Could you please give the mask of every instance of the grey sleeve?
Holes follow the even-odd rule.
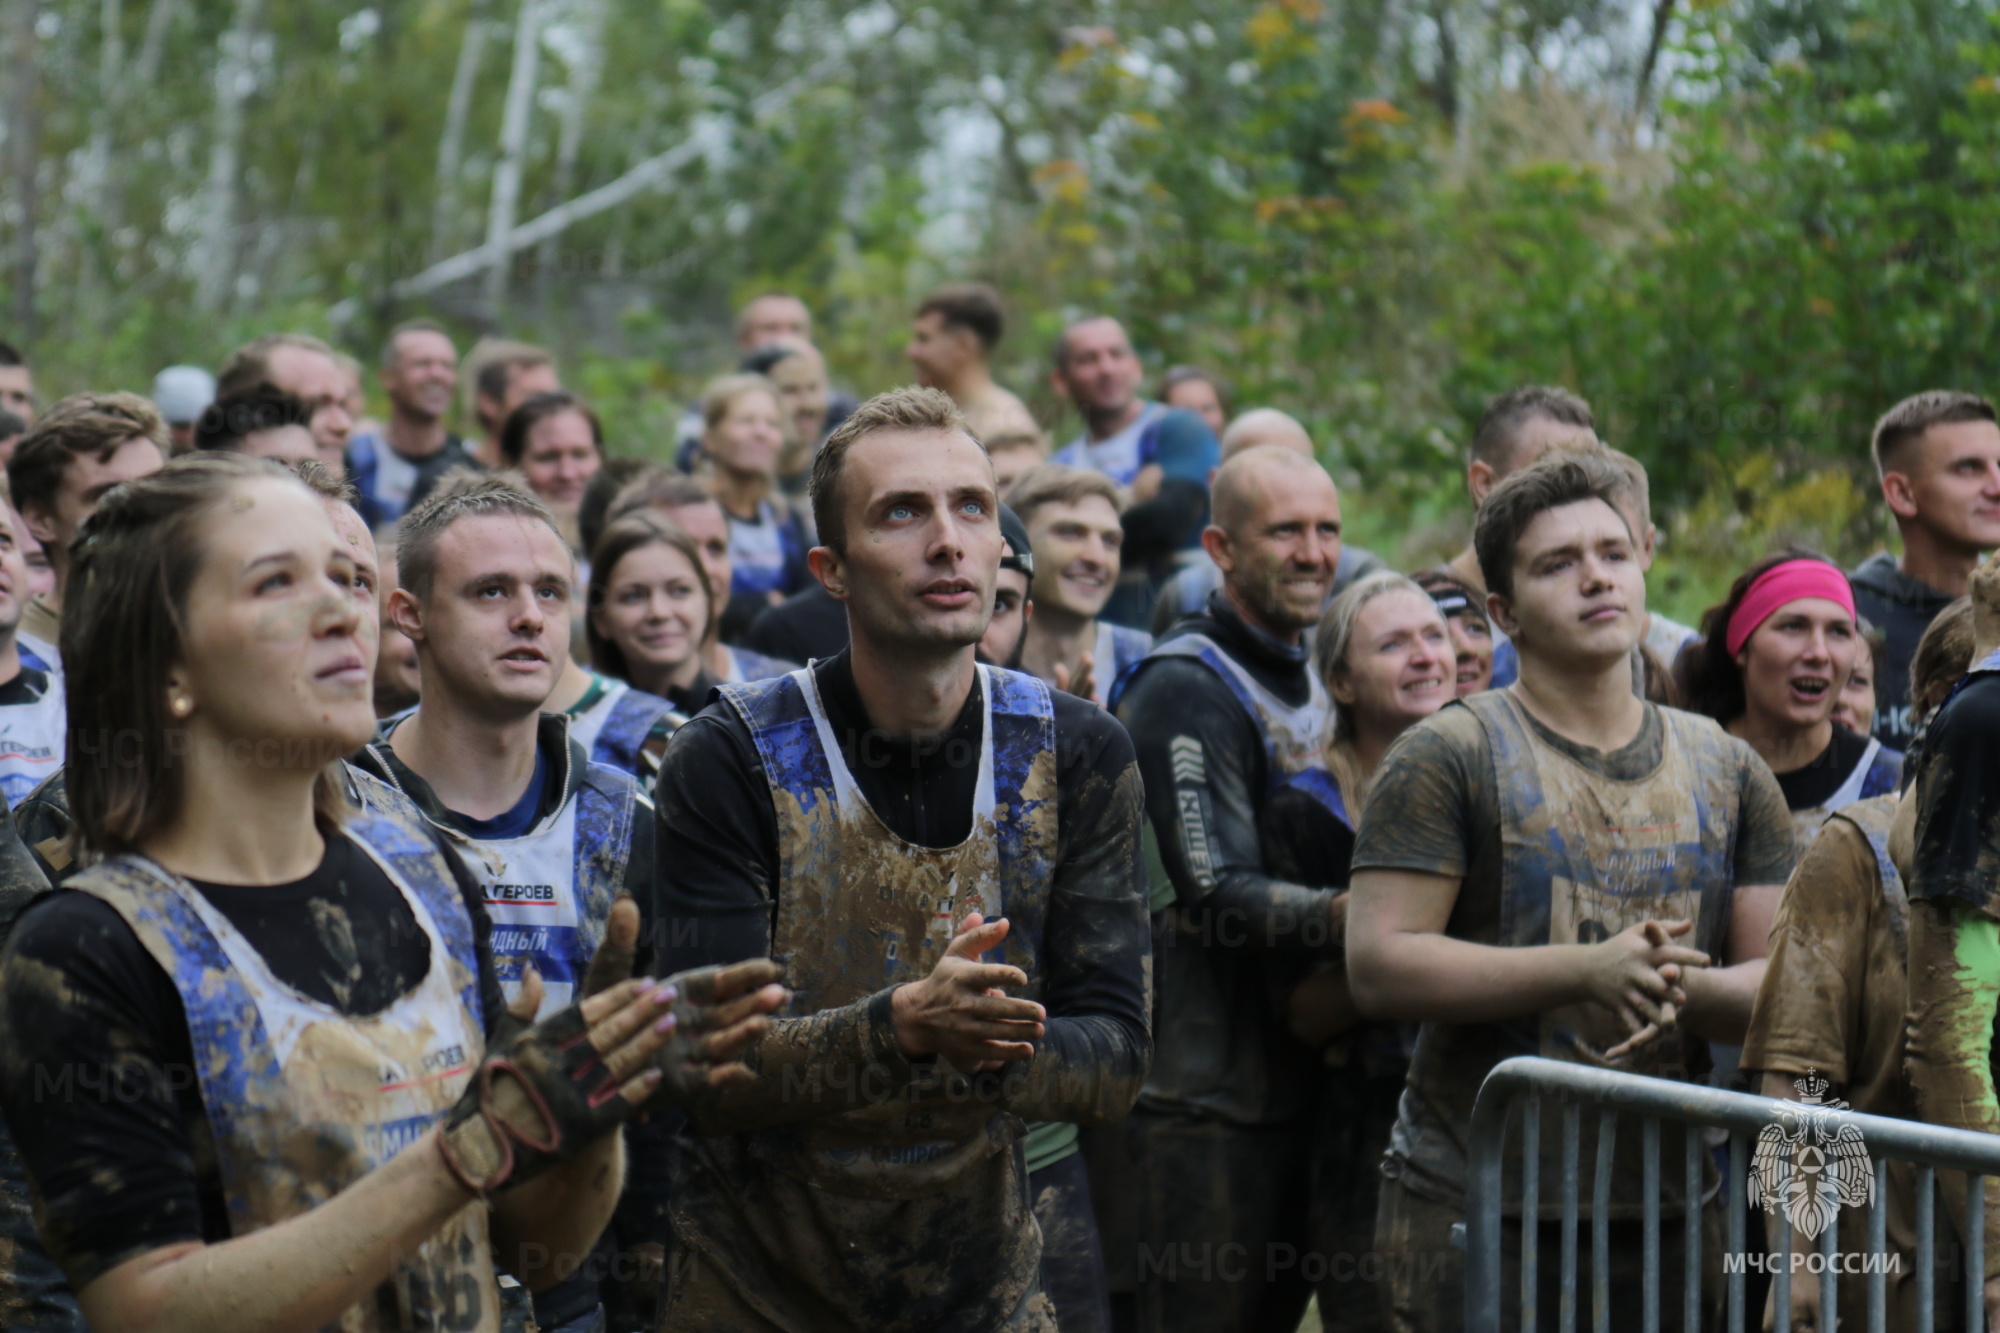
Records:
[[[1352,867],[1355,874],[1365,869],[1405,870],[1463,878],[1474,861],[1481,833],[1498,827],[1498,806],[1479,775],[1491,769],[1490,751],[1482,726],[1468,708],[1450,706],[1408,730],[1392,744],[1378,769],[1359,825]]]

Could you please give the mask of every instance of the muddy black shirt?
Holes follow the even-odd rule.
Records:
[[[1912,901],[1942,898],[1962,903],[1987,916],[2000,917],[2000,753],[1994,742],[2000,735],[2000,674],[1973,676],[1934,716],[1926,729],[1923,753],[1914,787],[1917,810],[1914,863],[1907,893]]]
[[[1155,915],[1156,1029],[1160,1037],[1153,1070],[1140,1100],[1147,1108],[1210,1116],[1245,1125],[1280,1122],[1306,1112],[1320,1058],[1292,1037],[1271,998],[1274,966],[1295,977],[1330,940],[1326,894],[1269,873],[1258,819],[1273,796],[1269,757],[1258,724],[1218,672],[1193,657],[1159,656],[1137,671],[1119,699],[1118,711],[1133,736],[1145,785],[1147,812],[1161,864],[1177,901]],[[1219,593],[1211,596],[1204,614],[1181,622],[1176,631],[1203,634],[1287,705],[1304,705],[1311,689],[1306,653],[1246,625]]]
[[[195,1072],[185,1010],[176,986],[113,907],[86,892],[60,891],[46,895],[19,917],[0,972],[0,1104],[43,1206],[45,1245],[78,1289],[127,1258],[178,1242],[228,1240],[231,1234],[214,1143]],[[429,967],[429,948],[407,901],[368,855],[342,834],[328,839],[325,857],[315,873],[289,884],[247,887],[196,883],[196,888],[248,938],[280,981],[351,1016],[378,1012],[422,980]],[[490,927],[476,881],[439,837],[474,927],[479,950],[481,999],[489,1027],[505,1006],[488,947]]]

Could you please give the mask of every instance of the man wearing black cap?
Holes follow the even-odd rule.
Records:
[[[977,661],[1018,671],[1026,636],[1026,626],[1032,610],[1029,597],[1033,574],[1033,556],[1024,524],[1010,506],[1002,504],[999,509],[1000,529],[1004,544],[995,586],[993,617],[976,647]]]

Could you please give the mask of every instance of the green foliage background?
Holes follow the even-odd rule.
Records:
[[[930,284],[969,275],[995,281],[1012,305],[999,371],[1060,437],[1076,429],[1045,385],[1045,347],[1067,317],[1119,313],[1155,368],[1187,361],[1221,370],[1240,405],[1273,403],[1305,419],[1346,490],[1353,539],[1414,564],[1464,540],[1460,447],[1487,396],[1525,380],[1564,383],[1592,399],[1610,440],[1648,463],[1664,538],[1653,601],[1690,620],[1749,559],[1786,540],[1857,558],[1888,538],[1865,446],[1874,415],[1909,391],[1942,385],[1990,391],[1999,348],[1991,280],[2000,246],[2000,23],[1990,5],[1952,0],[1529,0],[1392,5],[1386,0],[806,3],[747,0],[544,0],[541,77],[524,165],[522,221],[699,132],[708,149],[658,187],[516,256],[503,309],[484,303],[476,280],[397,300],[391,284],[483,239],[519,0],[292,0],[0,0],[8,48],[3,335],[28,342],[47,391],[144,383],[165,363],[210,361],[251,333],[284,326],[322,332],[368,359],[388,322],[431,313],[469,336],[495,329],[553,344],[628,451],[665,453],[675,412],[728,359],[729,311],[748,294],[783,286],[808,298],[838,379],[862,393],[900,382],[907,312]],[[248,36],[246,117],[226,232],[213,231],[216,76],[232,34]],[[448,89],[471,22],[489,24],[457,171],[439,171]],[[230,285],[205,292],[192,256],[204,242],[225,247]],[[1629,30],[1651,19],[1658,60],[1639,65]],[[558,144],[572,100],[582,135],[567,167]],[[759,111],[751,100],[783,85],[797,94]]]

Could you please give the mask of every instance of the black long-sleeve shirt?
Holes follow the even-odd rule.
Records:
[[[1176,901],[1155,917],[1158,1050],[1141,1104],[1158,1109],[1212,1116],[1241,1124],[1274,1123],[1305,1111],[1316,1061],[1286,1029],[1270,997],[1272,950],[1283,951],[1287,969],[1331,943],[1329,898],[1323,891],[1275,878],[1268,872],[1258,826],[1272,787],[1269,758],[1257,723],[1216,671],[1195,658],[1165,656],[1139,670],[1119,702],[1119,714],[1133,736],[1159,859]],[[1217,593],[1203,615],[1183,621],[1178,631],[1204,634],[1282,701],[1302,706],[1311,689],[1305,653],[1247,625]]]

